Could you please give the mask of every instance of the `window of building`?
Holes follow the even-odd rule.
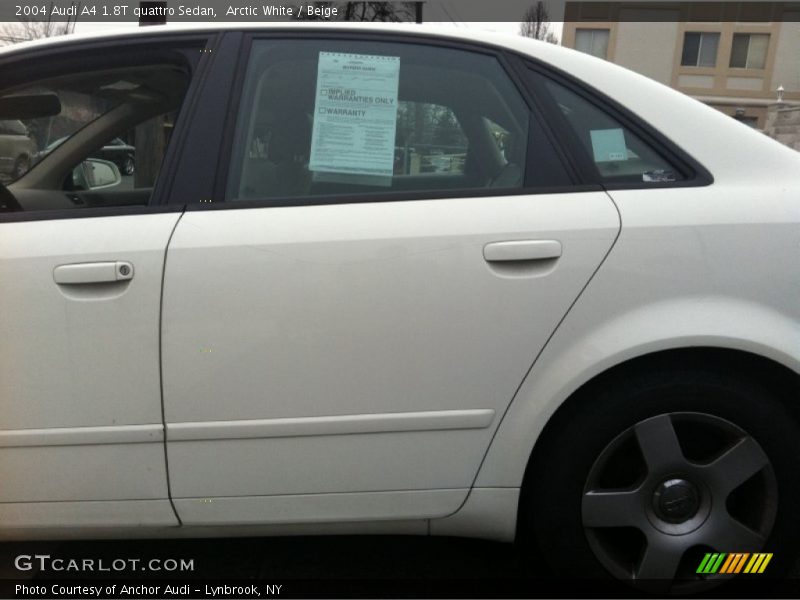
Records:
[[[394,192],[430,192],[434,198],[438,190],[467,190],[479,188],[521,188],[524,184],[529,121],[528,107],[496,59],[488,55],[431,46],[345,40],[255,41],[243,89],[241,108],[233,141],[226,197],[228,201],[255,199],[290,198],[341,195],[367,194],[371,197]]]
[[[609,29],[576,29],[575,49],[580,51],[601,58],[606,59],[608,55],[608,49],[610,33]]]
[[[545,85],[579,142],[595,165],[601,178],[609,182],[622,182],[665,183],[684,179],[681,173],[658,152],[629,129],[590,101],[568,88],[552,80],[546,80]]]
[[[715,67],[716,63],[720,37],[720,33],[710,32],[685,32],[684,41],[681,63],[682,66],[704,67]]]
[[[763,69],[766,64],[766,60],[770,37],[769,34],[744,34],[738,33],[733,35],[733,42],[730,61],[730,68]]]

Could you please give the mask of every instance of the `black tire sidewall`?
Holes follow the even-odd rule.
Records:
[[[797,424],[782,402],[760,385],[745,377],[699,369],[681,369],[613,378],[576,400],[542,436],[528,470],[522,496],[521,517],[522,534],[534,539],[556,575],[609,578],[607,571],[595,557],[586,538],[581,521],[581,499],[588,474],[598,456],[614,438],[640,421],[661,414],[673,412],[700,412],[720,417],[734,423],[756,439],[770,459],[777,479],[779,498],[775,524],[764,550],[775,554],[768,573],[780,577],[790,566],[798,546],[797,540],[800,523],[796,508],[800,503],[800,455]],[[558,560],[569,555],[569,561]]]

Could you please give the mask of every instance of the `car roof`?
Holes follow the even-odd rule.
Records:
[[[76,33],[24,42],[0,48],[0,56],[42,48],[109,39],[117,39],[193,33],[210,34],[227,31],[339,31],[352,32],[379,31],[383,32],[467,41],[476,41],[509,48],[517,47],[520,40],[524,46],[533,47],[546,43],[515,35],[461,27],[450,26],[445,24],[332,22],[291,21],[293,22],[247,23],[236,22],[226,23],[177,23],[125,29],[114,28],[110,25],[108,31]]]

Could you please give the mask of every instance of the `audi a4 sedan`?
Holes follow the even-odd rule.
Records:
[[[538,546],[557,574],[666,582],[674,592],[729,578],[702,567],[706,553],[759,556],[767,575],[780,575],[798,547],[800,491],[800,270],[800,155],[725,115],[637,74],[575,51],[512,36],[468,35],[412,26],[361,28],[296,24],[254,28],[152,28],[126,35],[69,38],[13,46],[0,53],[0,118],[34,126],[50,119],[67,138],[30,169],[0,189],[0,535],[8,539],[367,533],[469,536]],[[117,167],[92,159],[101,186],[78,185],[72,172],[108,140],[136,128],[136,185],[122,188]]]

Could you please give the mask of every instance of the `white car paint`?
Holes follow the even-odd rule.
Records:
[[[163,315],[164,400],[172,494],[183,521],[203,523],[202,509],[215,521],[230,496],[263,497],[262,521],[284,521],[293,514],[272,506],[274,495],[374,493],[371,504],[401,506],[387,491],[451,490],[408,516],[439,517],[454,512],[465,498],[497,424],[529,366],[611,246],[620,226],[617,211],[605,192],[563,194],[195,212],[185,213],[172,238],[166,267]],[[559,239],[565,251],[557,263],[510,269],[508,263],[486,263],[483,248],[494,241]],[[353,500],[346,518],[358,518],[363,509]],[[232,524],[245,517],[233,508],[225,513]],[[305,418],[303,431],[287,419]],[[364,429],[369,414],[374,427]]]
[[[0,224],[0,279],[3,283],[3,309],[0,313],[0,397],[2,401],[2,430],[0,434],[0,522],[3,528],[57,524],[65,526],[81,525],[93,509],[84,500],[104,503],[99,522],[177,525],[168,500],[163,450],[157,327],[165,246],[180,215],[169,213],[113,218],[32,221]],[[121,286],[108,286],[88,292],[83,287],[55,282],[55,270],[62,265],[105,261],[110,256],[137,264],[137,276]],[[140,511],[138,501],[148,501],[148,511]]]
[[[800,334],[798,256],[800,237],[800,156],[702,104],[636,74],[579,53],[532,41],[469,31],[469,38],[515,49],[568,72],[622,104],[694,156],[715,176],[712,186],[512,197],[502,211],[488,198],[314,207],[193,212],[181,216],[166,257],[163,324],[164,420],[161,415],[157,352],[158,331],[137,329],[137,316],[157,307],[164,247],[179,215],[154,215],[116,225],[114,219],[0,224],[0,273],[6,305],[22,309],[0,312],[0,348],[0,398],[3,408],[0,441],[0,535],[9,538],[156,535],[212,535],[369,532],[430,533],[513,540],[520,484],[531,450],[550,416],[577,388],[612,366],[656,350],[696,346],[733,348],[764,356],[800,374]],[[52,266],[77,261],[128,260],[138,269],[124,307],[110,304],[98,325],[80,314],[90,303],[53,294]],[[486,243],[531,239],[562,242],[559,268],[532,278],[493,272],[480,256]],[[185,525],[179,528],[166,494],[163,439],[165,429],[172,496]],[[319,337],[333,334],[353,340],[346,348],[320,346]],[[107,401],[118,402],[116,423],[102,419]],[[46,404],[67,391],[81,406]],[[357,302],[343,302],[342,284],[359,289]],[[92,368],[99,386],[88,387],[79,375]],[[283,340],[275,349],[260,344],[269,334]],[[297,475],[302,471],[325,483],[323,490]],[[411,33],[427,29],[380,26],[381,30]],[[125,435],[108,445],[109,426]],[[97,473],[76,486],[75,472]],[[77,489],[88,490],[95,502],[81,502]],[[420,286],[434,274],[440,286]],[[264,394],[271,400],[262,409],[256,400]],[[252,277],[256,267],[273,277]],[[31,466],[44,471],[30,481]],[[435,34],[459,40],[457,32]],[[315,296],[303,286],[314,281]]]

